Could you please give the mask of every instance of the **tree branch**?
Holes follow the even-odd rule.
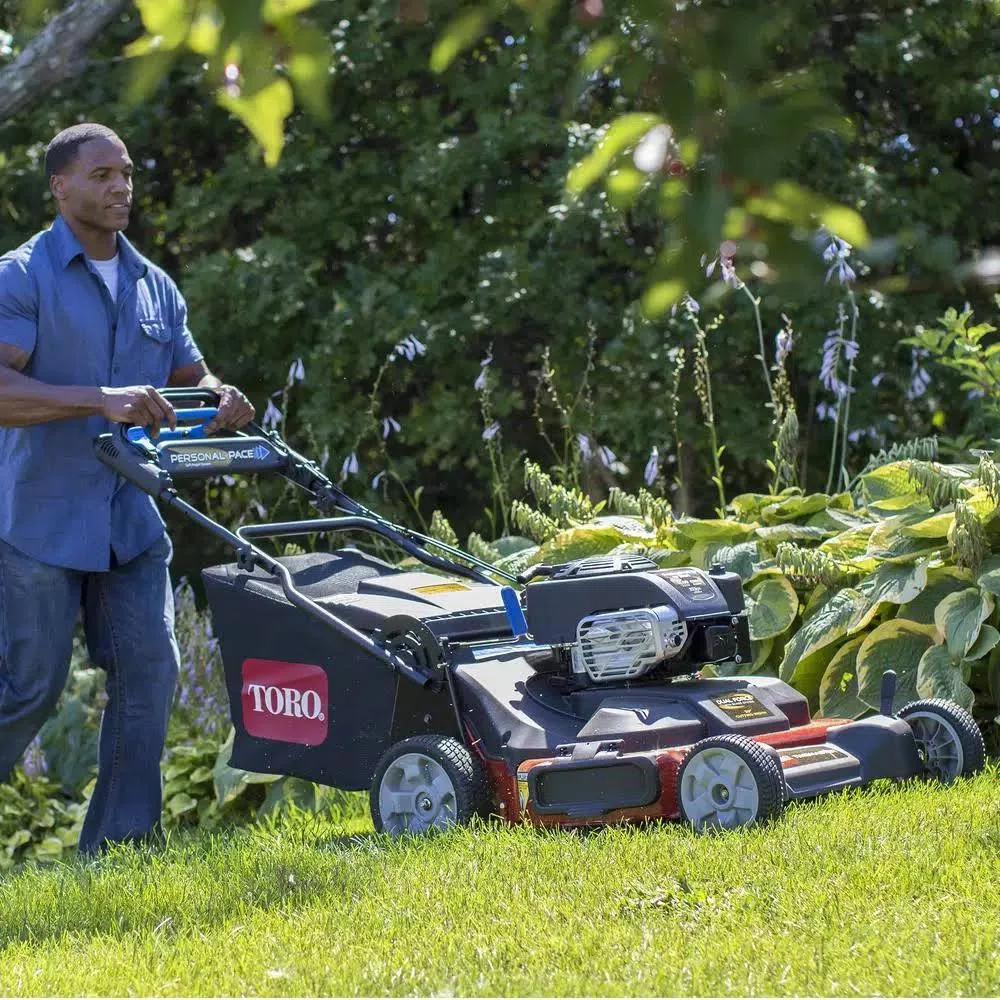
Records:
[[[114,17],[128,5],[129,0],[72,0],[66,8],[54,17],[9,66],[0,71],[0,121],[15,115],[64,80],[76,76],[87,67],[86,49]]]

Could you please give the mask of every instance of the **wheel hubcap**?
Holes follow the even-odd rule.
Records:
[[[698,831],[711,827],[732,828],[752,823],[757,817],[759,806],[759,793],[756,780],[745,760],[737,753],[721,747],[713,747],[698,752],[687,762],[681,784],[680,793],[684,814]]]
[[[390,764],[382,778],[379,787],[379,810],[384,830],[394,836],[406,833],[423,833],[434,828],[445,828],[457,822],[457,799],[454,785],[442,766],[430,756],[420,753],[408,753],[402,755]]]
[[[964,755],[961,739],[954,727],[943,717],[927,712],[916,712],[904,718],[913,731],[918,753],[928,772],[942,783],[949,783],[962,773],[964,766]]]

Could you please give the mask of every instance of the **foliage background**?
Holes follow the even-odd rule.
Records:
[[[546,465],[553,461],[532,412],[545,351],[563,396],[576,394],[586,373],[590,392],[572,415],[572,429],[611,449],[623,464],[616,473],[593,462],[584,482],[598,497],[614,481],[634,489],[654,444],[668,466],[677,449],[668,431],[670,347],[691,342],[691,330],[676,317],[645,321],[636,306],[664,230],[649,197],[620,212],[597,187],[574,203],[565,195],[565,178],[611,118],[644,105],[617,76],[595,72],[580,80],[577,55],[588,41],[641,22],[643,5],[610,5],[597,19],[560,5],[546,33],[532,31],[519,10],[506,10],[478,46],[439,75],[427,67],[435,41],[459,4],[320,3],[306,15],[331,41],[333,58],[327,122],[297,111],[288,119],[284,155],[272,170],[241,125],[212,100],[203,58],[188,53],[138,107],[128,101],[133,66],[120,53],[142,30],[131,8],[100,43],[92,68],[29,112],[0,125],[0,247],[14,246],[48,222],[52,208],[39,172],[42,146],[55,131],[76,120],[99,118],[122,132],[139,167],[132,238],[177,278],[189,300],[195,331],[214,368],[249,391],[261,414],[298,358],[307,377],[291,400],[296,431],[311,428],[317,456],[327,452],[334,472],[356,450],[360,469],[349,485],[360,492],[387,466],[413,491],[423,486],[423,514],[445,508],[461,534],[484,527],[494,488],[473,382],[492,347],[495,415],[502,428],[500,443],[516,478],[522,452]],[[984,306],[984,292],[955,283],[953,265],[998,242],[996,213],[982,210],[1000,196],[998,75],[992,57],[1000,40],[993,4],[978,2],[861,4],[835,1],[777,6],[792,25],[779,37],[760,40],[770,66],[807,71],[856,126],[853,139],[818,131],[786,166],[792,177],[863,212],[874,239],[859,290],[861,347],[849,461],[856,469],[872,450],[910,435],[985,433],[980,410],[940,371],[925,388],[911,349],[898,342],[954,305]],[[763,383],[747,360],[756,350],[755,326],[747,299],[729,294],[725,323],[711,333],[713,378],[726,392],[717,414],[730,492],[761,488],[765,480],[762,449],[770,420]],[[797,334],[788,369],[802,427],[801,467],[807,488],[824,485],[831,428],[816,412],[830,398],[817,383],[824,334],[835,324],[836,289],[819,283],[759,288],[768,351],[786,313]],[[686,486],[675,506],[702,515],[714,505],[704,433],[693,393],[681,391],[679,425]],[[416,336],[428,351],[383,373],[371,416],[367,397],[389,352],[407,336]],[[33,31],[10,0],[2,0],[0,27],[11,35],[0,57],[10,59]],[[389,512],[415,517],[399,481],[385,477],[380,502]],[[190,573],[202,559],[204,545],[181,528],[180,570]],[[563,458],[561,416],[542,396],[541,415]]]

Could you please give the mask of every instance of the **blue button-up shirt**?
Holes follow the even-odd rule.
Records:
[[[124,236],[118,235],[118,297],[116,303],[66,222],[59,216],[51,227],[0,259],[0,342],[16,346],[31,356],[22,373],[48,384],[119,387],[141,384],[165,386],[172,372],[203,359],[188,328],[186,303],[171,278],[136,251]],[[112,426],[102,416],[54,421],[23,428],[0,427],[0,538],[40,562],[82,571],[107,571],[112,553],[123,564],[146,550],[162,536],[165,525],[153,499],[100,463],[94,455],[93,440]]]

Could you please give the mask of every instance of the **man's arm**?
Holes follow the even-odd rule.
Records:
[[[220,394],[220,401],[217,417],[205,426],[206,433],[212,433],[221,428],[239,429],[251,421],[255,414],[255,409],[244,394],[234,386],[223,384],[221,380],[212,374],[203,360],[199,360],[172,372],[168,382],[170,387],[194,387],[214,389]]]
[[[97,386],[57,385],[46,384],[23,373],[35,348],[38,332],[38,288],[24,261],[10,256],[0,257],[0,426],[25,427],[59,420],[102,415],[115,422],[159,425],[164,419],[175,427],[176,421],[173,408],[149,385],[112,389]]]
[[[176,427],[176,416],[171,406],[150,385],[116,388],[47,384],[21,373],[30,358],[25,351],[13,345],[0,343],[0,427],[25,427],[59,420],[100,415],[114,422],[153,426],[157,429],[164,420],[172,427]]]

